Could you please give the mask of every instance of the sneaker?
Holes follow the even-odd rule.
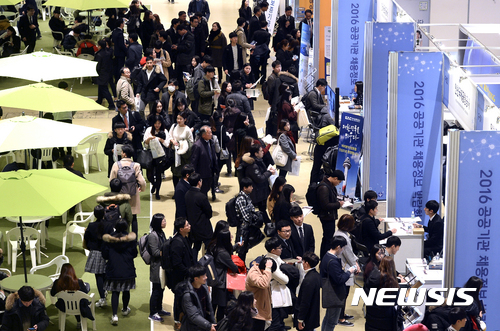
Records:
[[[127,307],[127,309],[122,309],[122,310],[121,312],[123,316],[125,316],[129,315],[131,311],[130,307]]]
[[[107,306],[107,303],[105,298],[102,298],[97,301],[99,302],[96,302],[96,307],[103,307]]]
[[[223,194],[224,192],[224,191],[217,187],[215,190],[215,193],[218,193]]]
[[[164,319],[160,317],[158,313],[153,314],[155,315],[151,315],[147,318],[150,320],[156,322],[163,322],[164,320]]]
[[[340,321],[336,324],[343,326],[349,327],[353,327],[354,325],[354,324],[346,320],[342,321],[344,322],[340,322]]]
[[[354,319],[354,316],[349,315],[345,314],[344,313],[344,318],[345,320],[349,320]]]
[[[158,312],[158,315],[161,316],[171,316],[171,313],[163,310],[162,310]]]
[[[111,324],[113,325],[117,325],[118,323],[118,317],[117,315],[113,315],[111,319]]]

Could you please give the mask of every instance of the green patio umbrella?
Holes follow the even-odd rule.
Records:
[[[108,110],[107,108],[100,105],[90,98],[79,95],[54,86],[43,83],[37,83],[0,91],[0,106],[4,107],[55,113],[57,112],[78,111],[87,111]]]
[[[20,2],[22,1],[20,0],[0,0],[0,5],[15,5]]]
[[[104,1],[100,0],[50,0],[45,3],[46,6],[58,6],[70,8],[79,10],[84,11],[96,9],[107,8],[127,8],[130,4],[130,0],[108,0]]]
[[[20,170],[13,172],[8,172],[0,173],[0,217],[16,216],[20,218],[21,236],[23,238],[22,225],[22,217],[35,216],[57,216],[61,215],[73,206],[91,196],[100,193],[108,188],[84,179],[72,173],[65,169],[49,169],[47,170]],[[25,247],[23,239],[21,242],[21,249],[23,256],[25,279],[27,283],[26,272]]]

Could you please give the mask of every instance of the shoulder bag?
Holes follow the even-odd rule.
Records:
[[[275,163],[278,167],[285,167],[288,161],[288,156],[282,149],[280,145],[279,138],[277,144],[272,153],[272,157]]]
[[[344,284],[337,286],[333,287],[330,280],[328,273],[329,265],[333,260],[329,260],[327,267],[327,277],[322,279],[322,308],[338,308],[343,307],[346,299],[346,289]]]

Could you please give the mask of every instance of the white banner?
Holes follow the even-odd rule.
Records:
[[[266,20],[268,23],[268,31],[271,35],[271,37],[272,37],[274,33],[274,29],[276,21],[279,8],[280,2],[279,0],[270,0],[268,10],[265,12]]]

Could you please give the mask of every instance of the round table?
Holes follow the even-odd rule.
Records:
[[[19,275],[12,276],[6,278],[0,282],[0,286],[5,290],[11,292],[15,292],[19,290],[22,286],[27,285],[32,287],[37,290],[44,291],[48,289],[52,286],[53,282],[49,277],[43,275],[35,274],[27,274],[28,280],[26,284],[25,282],[24,273]]]
[[[4,15],[7,17],[5,18],[13,17],[17,14],[15,12],[7,11],[3,11],[5,12],[0,12],[0,15]]]
[[[45,247],[46,237],[46,232],[45,221],[51,218],[51,216],[45,217],[40,217],[34,216],[36,217],[22,217],[22,223],[24,224],[28,224],[39,223],[40,225],[40,245],[41,247]],[[14,223],[18,224],[19,222],[19,217],[14,217],[10,216],[12,217],[6,217],[7,220]]]

